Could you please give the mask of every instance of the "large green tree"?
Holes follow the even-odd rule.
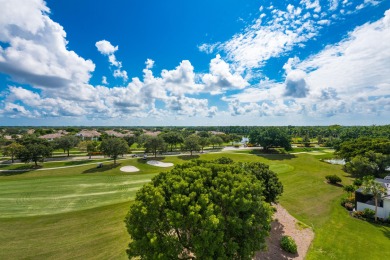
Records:
[[[291,150],[290,136],[284,131],[277,127],[269,127],[262,129],[258,129],[251,132],[249,136],[249,142],[253,144],[257,144],[263,147],[264,150],[267,151],[272,147],[282,147],[286,149],[287,150]]]
[[[276,173],[270,170],[268,165],[258,162],[250,162],[248,163],[243,163],[242,166],[245,171],[250,174],[254,175],[258,180],[262,181],[264,189],[263,194],[265,198],[265,201],[270,203],[272,202],[276,202],[278,197],[283,193],[283,185],[279,180]]]
[[[116,164],[116,161],[119,155],[123,155],[123,154],[127,153],[129,148],[127,143],[124,139],[120,138],[105,138],[101,143],[100,148],[103,153],[104,154],[114,159],[114,164]]]
[[[200,149],[200,143],[199,145],[200,137],[198,135],[194,134],[191,135],[185,138],[184,143],[184,150],[190,151],[191,156],[192,155],[194,151],[199,151]]]
[[[209,142],[212,144],[213,148],[214,149],[216,145],[220,146],[223,142],[222,138],[216,135],[212,135],[209,139]]]
[[[363,178],[363,182],[361,187],[363,191],[363,193],[373,195],[375,203],[375,221],[377,221],[377,214],[378,200],[380,200],[382,196],[386,194],[387,193],[387,189],[380,183],[375,181],[375,179],[371,176],[366,176]]]
[[[24,146],[15,142],[12,143],[4,147],[3,148],[3,155],[7,156],[11,156],[11,160],[13,164],[14,162],[14,160],[17,155],[24,147]]]
[[[245,171],[241,165],[234,163],[221,164],[197,160],[181,165],[177,165],[172,171],[161,173],[155,177],[139,191],[126,219],[127,229],[132,238],[127,251],[129,258],[136,257],[143,259],[252,259],[255,252],[265,248],[265,239],[269,234],[272,211],[269,204],[265,202],[263,195],[264,183],[257,179],[255,175]]]
[[[167,144],[169,144],[171,153],[173,150],[173,148],[177,146],[177,144],[183,143],[183,139],[182,134],[176,131],[171,131],[166,133],[165,133],[161,135],[161,136]]]
[[[23,148],[18,151],[17,158],[18,158],[23,162],[27,163],[31,162],[31,161],[35,163],[35,166],[38,166],[38,161],[44,161],[44,159],[51,156],[53,150],[51,146],[50,145],[46,145],[42,143],[32,143],[25,145]]]
[[[209,138],[205,137],[200,137],[199,140],[199,145],[201,148],[202,153],[203,153],[204,147],[205,147],[210,144],[210,142]]]
[[[64,150],[64,152],[68,152],[67,153],[68,158],[70,154],[70,149],[71,149],[77,146],[80,141],[80,140],[78,137],[70,135],[66,136],[63,136],[55,140],[56,146],[56,147]]]
[[[163,138],[162,138],[158,136],[151,136],[150,138],[149,136],[144,144],[144,148],[145,147],[147,152],[152,152],[156,158],[157,156],[157,152],[166,150],[166,144]]]

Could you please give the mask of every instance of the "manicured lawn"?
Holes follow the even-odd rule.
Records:
[[[48,215],[80,210],[125,202],[134,199],[136,191],[143,185],[149,181],[155,174],[138,174],[136,175],[115,176],[109,175],[105,176],[99,175],[95,176],[91,175],[64,176],[56,177],[43,177],[31,179],[2,181],[0,183],[0,206],[1,218]]]
[[[123,222],[130,202],[134,197],[136,190],[158,173],[171,169],[151,166],[141,159],[127,159],[114,166],[109,162],[105,162],[103,168],[96,169],[96,165],[81,165],[77,167],[43,171],[33,171],[0,176],[0,240],[0,259],[44,259],[48,258],[63,259],[126,259],[125,252],[129,238]],[[320,162],[319,158],[332,157],[331,151],[321,155],[306,154],[268,155],[258,154],[243,150],[234,152],[214,153],[190,156],[168,156],[156,158],[165,162],[182,163],[194,158],[213,159],[223,156],[229,157],[236,161],[259,161],[269,164],[271,169],[277,172],[284,186],[284,193],[279,202],[294,216],[314,229],[316,235],[307,257],[309,259],[389,259],[390,231],[388,227],[377,226],[351,217],[338,203],[343,193],[342,188],[325,183],[325,175],[336,174],[342,178],[344,184],[348,184],[353,180],[341,170],[341,166]],[[121,173],[119,168],[126,165],[136,166],[141,171],[136,173]]]
[[[0,259],[35,259],[39,260],[44,259],[127,259],[125,251],[130,240],[125,227],[124,219],[129,209],[130,202],[123,203],[90,209],[86,210],[53,215],[22,218],[0,219]]]
[[[350,217],[347,211],[341,207],[338,198],[331,203],[331,212],[328,221],[320,228],[316,230],[315,239],[307,256],[307,260],[328,259],[390,259],[390,226],[377,225]]]

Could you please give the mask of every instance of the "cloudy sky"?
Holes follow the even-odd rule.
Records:
[[[0,0],[0,125],[327,125],[332,124],[353,125],[390,124],[390,0],[303,0],[293,1],[229,0],[163,1],[157,0],[135,1],[113,0],[70,0],[64,1],[46,0]]]

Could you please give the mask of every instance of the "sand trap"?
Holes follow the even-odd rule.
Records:
[[[140,170],[136,167],[132,166],[123,166],[125,167],[121,167],[120,170],[120,171],[125,172],[136,172]]]
[[[159,167],[169,167],[173,166],[173,163],[166,163],[158,161],[152,160],[148,161],[147,160],[147,164]]]

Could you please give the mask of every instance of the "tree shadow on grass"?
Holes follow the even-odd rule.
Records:
[[[298,253],[294,254],[286,252],[282,250],[280,245],[280,241],[283,235],[285,235],[284,231],[283,230],[284,226],[278,220],[274,220],[271,224],[271,228],[270,235],[267,239],[267,247],[266,251],[261,251],[256,253],[255,257],[252,259],[257,260],[264,260],[262,259],[271,260],[278,259],[283,260],[292,259],[298,256]]]
[[[21,170],[19,171],[6,171],[0,172],[0,176],[12,176],[19,175],[31,172],[33,170],[24,170],[26,171]]]
[[[89,163],[93,162],[91,163],[95,162],[91,160],[79,160],[77,161],[70,161],[63,164],[66,166],[80,165],[83,164]]]
[[[154,157],[150,156],[152,157],[147,157],[147,159],[145,159],[141,158],[137,159],[137,162],[141,164],[145,164],[149,161],[161,161],[165,159],[167,157],[162,156]]]
[[[117,168],[121,166],[121,163],[112,164],[114,163],[110,163],[108,164],[103,164],[102,168],[101,166],[100,168],[96,167],[83,171],[83,174],[95,173],[99,173],[104,172]]]
[[[200,156],[198,155],[182,155],[177,157],[182,160],[186,160],[186,161],[200,158]]]
[[[0,172],[0,176],[11,176],[23,174],[29,172],[36,171],[34,170],[40,169],[44,166],[40,165],[36,166],[34,165],[21,165],[12,169],[5,169]]]
[[[381,230],[386,237],[390,240],[390,225],[386,225],[388,226],[382,226]]]
[[[255,152],[255,155],[262,157],[269,160],[279,160],[277,161],[290,160],[296,158],[296,156],[292,154],[256,154]]]

